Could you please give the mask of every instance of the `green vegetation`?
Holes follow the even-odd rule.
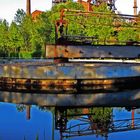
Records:
[[[112,113],[113,109],[111,108],[106,108],[108,107],[104,108],[101,107],[99,108],[94,107],[96,108],[91,107],[93,108],[88,108],[88,114],[93,114],[89,116],[93,118],[91,119],[95,122],[103,122],[110,121],[112,116]],[[81,108],[82,109],[76,108],[78,109],[69,109],[67,110],[67,114],[71,115],[78,114],[84,114],[84,110]],[[68,118],[71,119],[71,117]]]
[[[9,57],[28,58],[37,57],[39,58],[44,56],[44,52],[46,44],[55,44],[55,21],[59,19],[60,15],[60,9],[66,9],[80,10],[84,11],[83,6],[77,3],[70,0],[66,3],[63,3],[56,5],[49,11],[45,12],[36,18],[35,20],[31,17],[27,17],[25,13],[22,9],[18,9],[13,22],[9,25],[6,20],[0,20],[0,57]],[[68,27],[66,31],[67,31],[69,35],[88,36],[95,37],[96,41],[94,39],[91,44],[103,44],[101,45],[110,44],[113,42],[121,41],[120,45],[125,45],[127,41],[140,41],[140,34],[139,36],[140,29],[140,22],[134,24],[134,22],[130,22],[117,18],[117,23],[113,18],[114,13],[108,9],[106,4],[103,3],[99,6],[93,6],[94,12],[104,12],[108,14],[102,16],[97,14],[91,14],[92,16],[87,15],[83,16],[84,15],[76,16],[78,15],[72,16],[68,16],[64,18],[68,23]],[[114,23],[115,24],[120,24],[126,27],[122,28],[119,25],[114,27]],[[73,12],[69,12],[69,14],[73,14]]]

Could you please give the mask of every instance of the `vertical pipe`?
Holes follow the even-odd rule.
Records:
[[[135,124],[134,123],[134,116],[135,112],[133,108],[132,110],[132,126],[131,126],[133,129]]]
[[[134,16],[138,15],[137,14],[137,7],[138,9],[137,4],[137,0],[134,0],[134,8],[133,6],[134,10]]]
[[[29,120],[30,120],[30,113],[31,107],[32,106],[28,105],[26,107],[26,119]]]
[[[30,16],[31,14],[31,0],[27,0],[26,3],[26,12],[27,16]]]

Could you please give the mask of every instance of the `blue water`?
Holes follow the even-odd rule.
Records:
[[[41,110],[38,106],[32,106],[31,109],[31,118],[28,120],[26,117],[26,110],[21,111],[20,113],[17,109],[17,105],[16,104],[6,103],[2,103],[1,101],[0,106],[0,140],[38,140],[36,139],[43,140],[59,140],[61,139],[60,135],[60,131],[55,129],[54,113],[53,114],[50,110],[54,111],[54,108],[50,109],[50,108],[43,110],[45,111]],[[84,139],[91,140],[104,140],[107,138],[110,140],[117,140],[121,139],[130,140],[139,140],[140,136],[140,130],[138,129],[139,130],[135,130],[120,132],[109,133],[107,137],[95,134],[95,135],[76,136],[71,138],[68,138],[70,140],[86,140]],[[131,119],[132,115],[132,111],[128,111],[123,108],[113,108],[113,120],[116,120]],[[78,117],[71,117],[69,120],[68,118],[67,127],[75,124],[82,123],[83,123],[83,120],[79,120],[82,117],[76,116]],[[139,109],[135,109],[135,118],[140,118]],[[87,115],[83,115],[82,118],[88,119]],[[82,129],[84,130],[89,124],[82,126],[83,128]],[[65,140],[67,138],[62,138]],[[131,127],[130,125],[128,128]]]

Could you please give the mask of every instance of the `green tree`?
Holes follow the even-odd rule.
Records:
[[[12,22],[9,28],[9,51],[11,52],[12,56],[14,56],[19,57],[19,53],[21,48],[22,48],[24,44],[24,40],[22,35],[19,29],[19,26],[14,22]]]
[[[18,23],[16,24],[21,24],[23,20],[26,16],[26,14],[24,10],[22,9],[18,9],[14,17],[14,22]]]
[[[123,29],[122,30],[118,32],[118,40],[122,43],[120,44],[124,44],[125,46],[126,42],[133,41],[131,42],[136,41],[138,40],[138,36],[137,31],[133,28],[125,28]]]
[[[1,20],[0,23],[0,56],[3,57],[7,56],[8,52],[8,47],[9,43],[8,32],[9,34],[8,29],[9,29],[8,22],[5,20]]]
[[[97,7],[98,6],[93,6],[94,11],[91,17],[87,20],[85,32],[87,36],[93,36],[98,37],[98,40],[100,44],[106,44],[107,40],[108,42],[112,35],[113,30],[114,32],[113,23],[113,15],[115,14],[111,12],[107,7],[106,3],[102,3],[101,5]],[[103,14],[104,13],[106,14]]]
[[[34,23],[34,34],[32,36],[33,41],[32,39],[33,43],[34,41],[33,45],[34,43],[35,47],[40,45],[42,50],[43,50],[44,47],[45,49],[46,44],[54,43],[53,42],[53,40],[51,34],[54,34],[53,30],[54,26],[51,22],[49,18],[49,12],[45,12],[39,16]]]
[[[33,33],[33,31],[34,27],[33,22],[31,18],[32,17],[28,17],[26,16],[23,20],[21,24],[20,23],[21,28],[20,26],[20,31],[24,39],[24,47],[23,50],[24,48],[27,53],[27,51],[31,52],[33,49],[31,43],[31,36]]]
[[[26,105],[22,104],[18,104],[17,103],[16,108],[18,112],[22,112],[26,110]]]
[[[139,34],[140,29],[140,25],[138,21],[139,21],[139,16],[138,18],[133,20],[134,21],[128,22],[127,20],[123,20],[122,23],[121,21],[122,27],[121,26],[118,32],[118,40],[119,40],[121,44],[126,45],[127,42],[135,42],[140,41]]]
[[[99,6],[93,6],[94,12],[92,13],[81,13],[77,14],[77,12],[72,11],[68,13],[66,12],[65,12],[67,16],[63,18],[68,21],[68,29],[67,31],[69,35],[87,36],[98,37],[100,45],[101,44],[106,44],[107,40],[108,42],[112,36],[112,32],[114,32],[113,23],[113,17],[114,13],[107,8],[107,4],[105,3],[103,3]],[[80,10],[84,11],[84,9],[82,5],[78,3],[72,2],[67,2],[69,3],[57,5],[55,8],[54,6],[52,11],[56,11],[53,14],[53,18],[54,20],[58,19],[56,17],[60,18],[59,17],[58,11],[60,11],[60,9],[67,9],[76,10]],[[105,15],[101,14],[101,12],[105,12],[106,13]]]

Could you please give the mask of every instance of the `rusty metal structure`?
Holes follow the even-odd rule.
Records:
[[[128,89],[137,88],[139,87],[140,77],[126,77],[121,78],[113,78],[95,79],[91,79],[91,80],[87,78],[88,79],[62,79],[56,80],[58,79],[52,80],[54,79],[30,79],[24,78],[26,79],[14,78],[1,78],[0,81],[0,90],[3,91],[10,91],[21,92],[44,93],[54,93],[58,94],[62,92],[63,92],[63,94],[67,93],[76,94],[80,93],[81,94],[87,92],[87,93],[92,91],[94,93],[107,92],[107,91],[114,92],[114,88],[116,88],[116,91],[120,91],[122,89]]]
[[[108,8],[113,11],[115,11],[116,10],[115,3],[116,0],[77,0],[78,3],[82,4],[85,10],[90,11],[94,11],[94,9],[92,9],[93,4],[94,5],[98,6],[103,3],[107,3]]]
[[[113,19],[112,24],[107,24],[103,25],[99,24],[95,24],[95,26],[105,26],[114,27],[114,29],[118,30],[119,27],[124,28],[134,28],[139,29],[140,27],[138,26],[127,26],[125,23],[123,26],[123,21],[125,20],[130,23],[133,22],[139,22],[139,18],[136,16],[121,14],[111,14],[99,12],[89,11],[74,10],[68,9],[62,9],[60,13],[60,17],[56,22],[55,27],[56,25],[56,44],[65,45],[76,45],[79,43],[79,45],[83,46],[87,44],[92,46],[94,42],[95,43],[95,45],[97,41],[98,43],[98,39],[96,36],[86,37],[87,36],[74,35],[76,36],[68,35],[67,29],[68,27],[68,22],[70,22],[70,18],[67,17],[71,17],[73,16],[78,17],[85,17],[86,19],[91,17],[92,16],[93,16],[99,19],[99,20],[103,18],[109,18],[111,17]],[[136,45],[140,43],[138,41],[138,43],[134,41],[135,42],[131,42],[127,41],[125,45]],[[80,41],[78,42],[77,40],[76,42],[76,39]],[[108,43],[113,43],[112,41]],[[80,22],[79,20],[79,24],[81,24]],[[118,44],[119,46],[119,42],[117,42]],[[113,42],[115,43],[116,45],[116,42]],[[94,23],[93,24],[94,26]]]
[[[83,0],[77,0],[78,3],[82,4],[85,10],[88,11],[93,11],[92,6],[94,5],[98,6],[103,3],[107,3],[108,8],[112,11],[115,11],[116,10],[115,3],[116,0],[85,0],[87,1]],[[63,3],[67,2],[67,0],[52,0],[52,6],[57,5],[55,4]]]
[[[60,89],[63,89],[63,86],[72,87],[78,85],[98,85],[110,85],[108,84],[114,85],[124,83],[128,84],[132,82],[133,81],[138,82],[139,80],[140,70],[139,72],[140,67],[139,65],[140,61],[139,60],[135,60],[131,62],[130,60],[123,60],[123,61],[119,63],[119,59],[110,64],[107,64],[107,60],[105,63],[99,63],[98,61],[93,63],[91,59],[89,57],[90,61],[86,62],[88,59],[83,56],[83,60],[84,58],[86,60],[82,62],[76,62],[76,60],[79,61],[78,58],[82,58],[82,56],[76,58],[73,54],[73,58],[75,57],[75,59],[69,59],[66,56],[64,60],[60,57],[57,58],[62,61],[64,61],[68,60],[70,62],[63,62],[59,63],[51,62],[46,62],[46,60],[41,60],[42,62],[36,60],[36,61],[30,63],[31,59],[27,64],[27,60],[22,62],[17,60],[16,61],[12,61],[12,64],[5,64],[1,65],[0,69],[0,73],[1,77],[0,80],[1,84],[22,85],[32,86],[36,85],[38,87],[43,86],[47,86],[45,87],[50,88],[54,86],[52,85],[58,85]],[[134,57],[138,55],[134,53]],[[126,55],[129,56],[129,54]],[[120,70],[121,67],[121,72]]]
[[[134,83],[137,85],[140,81],[140,49],[134,41],[133,47],[130,45],[124,47],[120,46],[93,46],[93,44],[97,39],[96,37],[74,36],[69,36],[67,33],[68,21],[65,16],[83,16],[90,17],[90,15],[100,17],[105,15],[101,13],[90,12],[77,10],[62,9],[60,14],[60,18],[55,22],[56,44],[46,46],[46,59],[25,61],[23,60],[13,60],[9,62],[3,62],[1,59],[0,68],[0,80],[1,90],[22,92],[32,91],[32,93],[37,91],[57,94],[62,93],[75,93],[79,94],[84,93],[88,91],[89,93],[102,91],[106,89],[107,90],[111,90],[115,87],[128,87]],[[135,17],[127,15],[113,15],[114,19],[120,18],[119,16],[127,20],[135,18]],[[30,0],[27,0],[27,14],[30,14]],[[108,17],[112,14],[104,14]],[[101,105],[96,103],[95,105],[99,106]],[[58,2],[63,2],[61,1],[55,1]],[[71,97],[73,100],[73,95]],[[111,3],[112,1],[108,1]],[[65,104],[61,104],[64,106]],[[77,104],[80,105],[81,103]],[[66,30],[63,29],[66,28]],[[75,41],[72,40],[75,39]]]

